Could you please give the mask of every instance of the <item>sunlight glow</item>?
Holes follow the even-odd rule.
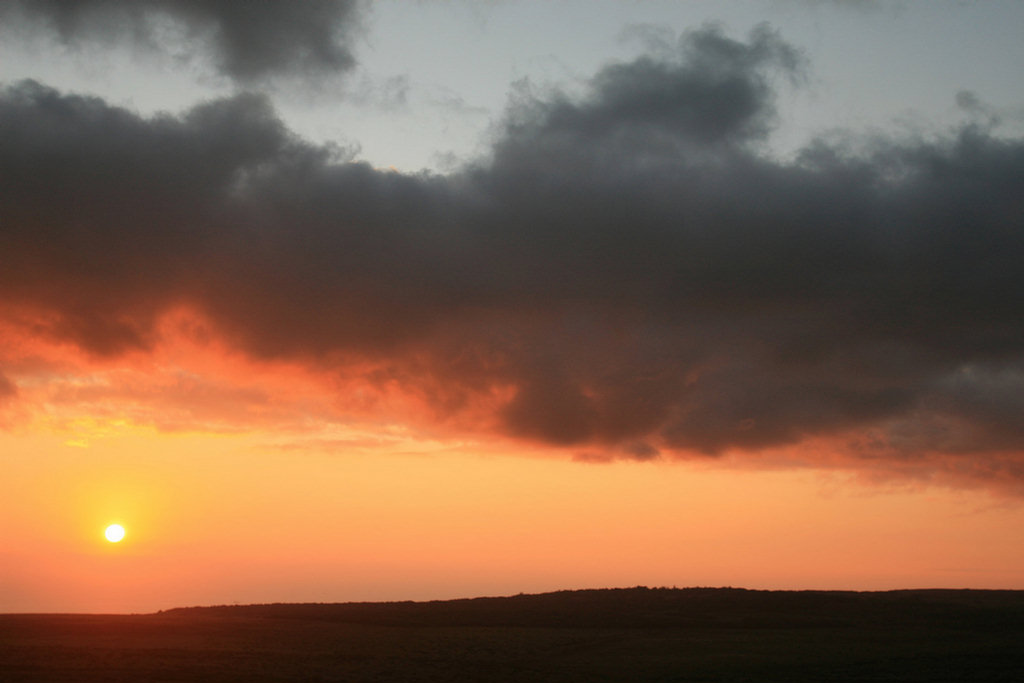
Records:
[[[112,543],[120,542],[125,537],[125,530],[121,525],[113,524],[106,528],[105,532],[105,536],[108,541]]]

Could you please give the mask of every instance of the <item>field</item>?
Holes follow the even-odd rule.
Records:
[[[767,592],[736,589],[657,589],[633,588],[420,603],[284,604],[187,608],[142,615],[0,615],[0,681],[350,681],[591,681],[1024,681],[1024,591]]]

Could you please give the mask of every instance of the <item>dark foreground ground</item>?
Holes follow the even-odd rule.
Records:
[[[638,588],[421,603],[288,604],[177,609],[150,615],[0,615],[0,682],[29,681],[457,681],[461,682],[542,681],[787,681],[1024,681],[1024,591],[767,592],[736,589],[654,589]]]

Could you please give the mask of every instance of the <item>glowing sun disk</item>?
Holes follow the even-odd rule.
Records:
[[[125,529],[120,525],[116,524],[112,524],[105,529],[105,536],[108,541],[112,543],[116,543],[122,540],[125,535]]]

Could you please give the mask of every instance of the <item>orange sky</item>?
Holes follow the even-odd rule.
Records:
[[[1019,81],[1021,4],[929,2],[896,11],[824,2],[798,10],[781,3],[400,3],[396,2],[230,3],[82,0],[74,3],[0,2],[0,611],[145,611],[190,604],[440,598],[630,585],[866,589],[930,587],[1024,588],[1024,146]],[[115,546],[102,533],[115,522],[128,532]]]
[[[292,367],[260,365],[225,352],[221,345],[191,346],[179,338],[129,362],[92,361],[59,345],[38,344],[13,363],[20,393],[5,404],[6,428],[0,435],[4,476],[0,484],[2,544],[0,611],[148,611],[181,605],[240,602],[429,599],[587,587],[647,585],[878,589],[913,587],[1022,588],[1024,509],[1017,498],[990,488],[960,488],[891,473],[881,477],[843,467],[794,466],[797,448],[772,464],[731,457],[591,462],[571,450],[419,429],[411,418],[405,423],[330,419],[322,384]],[[104,541],[103,530],[110,522],[125,525],[128,536],[117,546]],[[193,399],[179,403],[169,385]]]

